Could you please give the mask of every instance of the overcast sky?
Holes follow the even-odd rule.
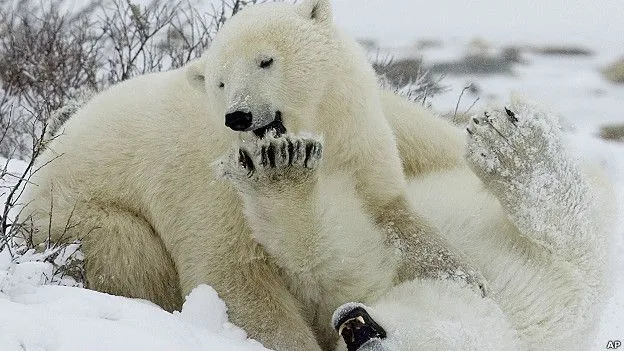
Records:
[[[501,45],[517,43],[582,45],[603,51],[613,51],[613,55],[624,55],[624,0],[422,0],[333,0],[335,22],[354,36],[377,39],[384,45],[399,45],[411,43],[418,39],[458,39],[469,40],[477,37]],[[210,3],[220,0],[191,0],[208,9]],[[68,0],[76,4],[83,4],[86,0]],[[138,3],[144,3],[150,0],[132,0]]]
[[[433,38],[442,39],[478,37],[504,44],[512,42],[568,44],[580,44],[595,48],[614,50],[624,54],[624,0],[618,0],[409,0],[333,0],[336,22],[341,26],[354,35],[375,38],[389,44],[403,44],[412,41],[416,38]]]

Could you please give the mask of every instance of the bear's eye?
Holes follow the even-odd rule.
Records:
[[[269,59],[262,60],[260,64],[260,67],[264,69],[265,68],[269,68],[274,63],[274,59],[273,58],[269,58]]]
[[[225,86],[226,85],[222,82],[220,82],[218,86],[219,86],[220,89],[223,89]]]

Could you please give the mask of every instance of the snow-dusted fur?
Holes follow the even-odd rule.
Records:
[[[36,162],[43,167],[33,176],[24,200],[39,232],[34,240],[83,240],[88,287],[109,293],[152,300],[168,310],[179,309],[183,297],[201,283],[212,285],[229,306],[231,320],[267,346],[281,350],[316,350],[333,348],[336,336],[328,325],[332,310],[351,299],[366,301],[375,296],[369,282],[361,278],[369,273],[378,285],[420,277],[453,277],[484,289],[483,277],[460,255],[456,254],[433,227],[409,206],[402,164],[408,175],[454,163],[458,158],[454,151],[446,152],[444,135],[426,136],[428,120],[421,125],[406,125],[412,116],[426,113],[379,88],[373,70],[356,42],[333,27],[330,0],[306,0],[299,4],[273,3],[245,8],[224,26],[202,58],[179,70],[134,78],[97,95],[64,124]],[[390,242],[403,247],[394,257],[370,260],[365,266],[351,265],[341,252],[308,251],[306,238],[290,243],[289,259],[284,263],[278,247],[270,246],[261,224],[249,221],[259,214],[246,209],[231,182],[216,176],[213,167],[235,145],[256,142],[252,132],[234,132],[224,126],[225,114],[238,110],[254,113],[253,128],[264,126],[280,112],[286,129],[295,136],[304,131],[323,136],[324,158],[320,172],[324,179],[338,178],[344,186],[323,188],[323,202],[339,204],[346,198],[360,204],[349,227],[387,228],[390,235],[355,242],[345,235],[337,250],[348,249],[363,255],[382,257]],[[297,217],[291,218],[293,228],[300,228]]]
[[[536,350],[549,349],[586,350],[590,345],[605,294],[607,251],[605,247],[613,215],[612,189],[597,167],[586,166],[584,173],[576,160],[565,151],[560,130],[554,118],[532,104],[515,99],[507,108],[493,109],[473,119],[468,127],[467,158],[468,167],[459,163],[456,168],[412,179],[410,186],[411,203],[443,232],[451,243],[476,262],[489,281],[490,295],[485,299],[453,283],[437,280],[418,280],[397,286],[368,308],[368,313],[389,333],[385,340],[375,339],[364,345],[360,350]],[[341,309],[351,309],[350,304]]]

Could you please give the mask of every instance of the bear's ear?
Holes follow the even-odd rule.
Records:
[[[186,72],[186,76],[190,85],[197,90],[202,91],[200,92],[205,92],[205,75],[204,71],[205,63],[203,58],[199,58],[192,61],[187,64],[185,68]]]
[[[331,0],[305,0],[298,5],[298,10],[301,15],[322,24],[330,24],[332,21],[332,11]]]

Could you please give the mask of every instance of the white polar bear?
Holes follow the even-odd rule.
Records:
[[[411,175],[455,164],[462,157],[442,135],[426,135],[439,121],[426,119],[421,123],[410,117],[428,113],[379,88],[372,69],[359,45],[332,26],[330,0],[306,0],[300,4],[272,3],[247,8],[232,18],[220,31],[203,58],[179,70],[147,75],[117,85],[99,94],[69,119],[36,162],[38,166],[23,200],[37,230],[34,241],[82,239],[89,287],[109,293],[152,300],[168,310],[179,309],[183,297],[199,284],[211,284],[228,305],[232,321],[269,347],[284,350],[314,350],[331,349],[337,337],[328,322],[335,307],[354,299],[371,303],[375,288],[364,276],[377,272],[374,285],[386,286],[412,278],[450,276],[483,289],[484,279],[409,205],[404,172]],[[249,218],[231,183],[215,176],[211,167],[237,143],[250,144],[266,133],[284,133],[308,131],[323,136],[324,158],[322,173],[325,178],[340,177],[346,186],[333,190],[357,199],[366,212],[357,214],[356,220],[389,230],[389,236],[360,245],[382,259],[366,263],[364,271],[330,252],[310,252],[301,247],[290,247],[302,259],[296,271],[282,269],[281,256],[270,253],[256,241],[263,234]],[[303,139],[292,148],[311,157],[315,143]],[[319,273],[334,269],[326,284],[316,285]],[[391,250],[390,242],[402,247],[390,257],[377,251]]]
[[[378,262],[393,262],[383,256],[386,251],[370,247],[371,243],[382,241],[384,236],[367,218],[351,184],[340,179],[325,177],[315,169],[322,168],[321,156],[316,152],[307,163],[298,161],[299,156],[279,151],[281,145],[297,137],[287,136],[241,146],[238,153],[224,161],[225,176],[237,185],[245,201],[246,211],[259,241],[282,265],[285,270],[297,271],[310,257],[296,247],[315,253],[329,252],[342,259],[342,264],[366,271],[358,285],[365,287],[361,301],[371,305],[347,304],[337,310],[333,318],[334,326],[344,338],[348,350],[526,350],[549,349],[586,350],[591,341],[605,294],[606,244],[614,209],[611,188],[596,169],[590,167],[584,175],[576,161],[565,152],[561,133],[554,118],[528,103],[515,99],[508,108],[490,110],[472,121],[468,129],[467,164],[458,164],[453,168],[414,178],[410,182],[410,202],[438,227],[451,243],[476,262],[488,280],[491,294],[484,298],[456,282],[443,279],[421,279],[395,286],[380,284],[378,277],[384,273]],[[344,267],[328,266],[327,271],[317,270],[317,276],[304,280],[308,284],[316,277],[318,286],[339,289],[340,282],[331,281],[336,273],[343,274]],[[273,153],[274,162],[264,163],[261,155],[268,150]],[[434,134],[445,128],[428,131]],[[453,127],[447,126],[446,135]]]

